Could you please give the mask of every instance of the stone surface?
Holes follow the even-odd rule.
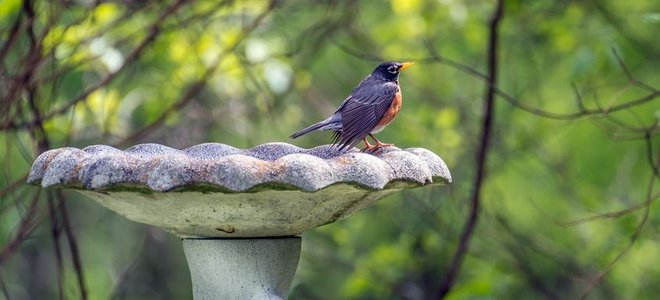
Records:
[[[285,238],[235,239],[183,239],[184,250],[189,267],[193,286],[193,296],[195,300],[230,299],[286,299],[293,278],[299,261],[302,240],[298,237],[289,237]]]
[[[83,148],[61,148],[45,152],[36,159],[28,178],[28,183],[45,187],[62,187],[75,189],[110,209],[132,220],[160,227],[182,237],[253,237],[292,236],[344,217],[385,196],[404,188],[451,182],[451,176],[444,162],[435,154],[423,148],[400,149],[395,147],[384,148],[376,153],[362,153],[354,149],[341,153],[329,144],[307,150],[285,143],[268,143],[249,149],[240,149],[217,143],[206,143],[179,150],[156,144],[143,144],[134,146],[124,151],[106,145],[96,145]]]

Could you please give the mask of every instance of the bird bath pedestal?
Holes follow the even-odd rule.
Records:
[[[299,235],[305,231],[344,218],[385,196],[402,189],[451,182],[451,176],[444,162],[434,153],[422,148],[399,149],[395,147],[387,147],[374,154],[361,153],[355,150],[340,154],[330,145],[304,149],[283,143],[271,143],[244,150],[221,144],[207,143],[180,150],[156,144],[140,144],[123,151],[109,146],[96,145],[83,148],[59,148],[41,154],[33,164],[28,183],[45,187],[62,187],[76,190],[130,220],[157,226],[182,238],[184,250],[190,268],[194,299],[285,299],[299,260],[301,241]]]

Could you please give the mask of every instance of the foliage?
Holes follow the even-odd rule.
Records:
[[[121,147],[144,142],[156,142],[179,148],[213,140],[243,148],[270,141],[286,141],[291,132],[330,115],[343,98],[381,60],[414,60],[417,64],[401,74],[404,103],[402,113],[378,138],[401,147],[424,147],[437,153],[447,161],[455,182],[448,186],[400,192],[349,218],[304,234],[303,255],[291,293],[291,299],[433,299],[447,274],[467,218],[477,162],[484,98],[488,86],[487,63],[489,24],[495,5],[490,1],[420,0],[224,1],[36,1],[2,0],[0,4],[0,143],[0,295],[8,299],[39,299],[70,298],[183,299],[191,297],[189,276],[179,241],[159,230],[128,222],[74,193],[45,191],[22,184],[35,156],[49,148],[105,143]],[[618,298],[653,299],[660,291],[660,242],[656,230],[660,217],[654,205],[658,194],[658,136],[660,65],[657,31],[660,25],[660,2],[651,0],[619,1],[506,1],[499,30],[498,74],[492,130],[476,230],[448,299],[481,298]],[[294,141],[298,146],[311,147],[330,141],[330,134],[318,133]]]

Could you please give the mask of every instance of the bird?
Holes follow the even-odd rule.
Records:
[[[339,152],[352,147],[362,141],[366,144],[362,152],[371,152],[383,147],[393,146],[393,144],[384,144],[374,136],[392,122],[401,109],[402,103],[401,89],[398,81],[400,73],[414,64],[413,62],[392,62],[381,63],[365,78],[352,91],[339,106],[333,115],[319,122],[293,133],[290,137],[294,139],[311,132],[330,130],[334,131],[332,144],[339,147]],[[375,146],[369,143],[366,136],[370,136],[375,142]]]

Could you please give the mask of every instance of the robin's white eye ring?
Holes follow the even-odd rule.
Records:
[[[389,68],[388,66],[388,70],[387,68],[388,72],[389,72],[393,74],[397,73],[398,70],[397,69],[395,66],[390,66]]]

